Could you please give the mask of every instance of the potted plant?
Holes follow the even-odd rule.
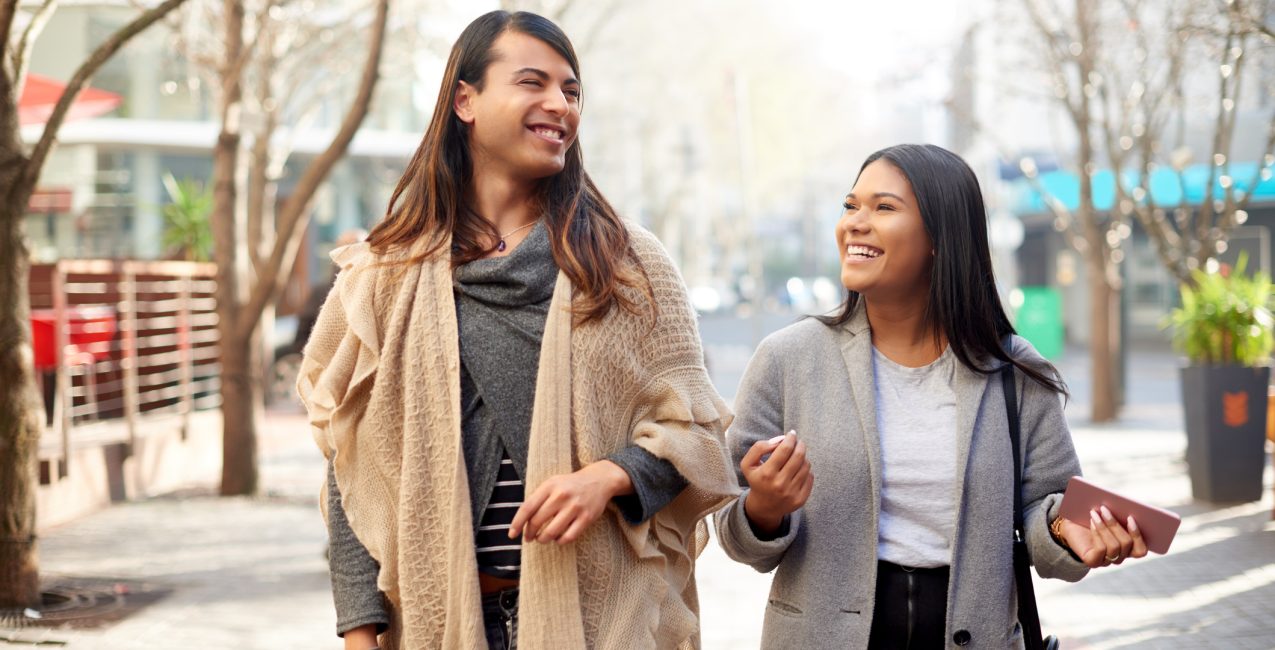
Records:
[[[1271,309],[1272,285],[1270,276],[1262,272],[1246,273],[1247,255],[1242,253],[1234,270],[1223,266],[1193,273],[1192,282],[1181,285],[1182,305],[1170,314],[1175,347],[1187,357],[1188,365],[1181,372],[1187,439],[1187,459],[1193,494],[1198,499],[1219,502],[1251,501],[1261,499],[1270,361],[1275,342]]]
[[[212,192],[199,182],[188,179],[178,180],[169,173],[164,173],[162,180],[171,202],[163,207],[164,229],[161,242],[167,251],[175,251],[182,260],[205,262],[211,259],[213,240],[210,218],[212,207]]]

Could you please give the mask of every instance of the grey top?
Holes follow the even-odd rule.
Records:
[[[351,529],[341,504],[341,498],[331,463],[327,464],[327,483],[329,548],[328,555],[331,581],[337,618],[336,627],[339,636],[352,629],[371,624],[377,625],[377,634],[385,631],[389,623],[388,608],[383,593],[379,591],[376,582],[380,566],[372,557]]]
[[[824,647],[867,648],[874,608],[881,496],[882,456],[876,415],[871,336],[863,309],[839,328],[806,319],[763,340],[744,374],[736,402],[737,415],[727,434],[728,448],[737,463],[753,443],[792,429],[805,441],[816,483],[807,503],[791,516],[786,534],[767,542],[751,532],[743,508],[748,491],[714,515],[719,542],[728,555],[763,572],[775,571],[764,620],[762,648]],[[956,471],[952,488],[955,524],[946,620],[946,647],[954,649],[953,634],[964,629],[970,636],[969,648],[1022,648],[1022,636],[1017,627],[1012,549],[1013,463],[1000,377],[979,373],[958,362],[951,384],[957,398],[954,424]],[[1040,577],[1078,581],[1088,569],[1053,540],[1048,529],[1068,480],[1081,472],[1058,396],[1018,373],[1022,433],[1023,499],[1028,550]],[[1014,336],[1010,349],[1013,356],[1029,363],[1043,361],[1027,341]]]
[[[461,356],[462,441],[470,490],[472,522],[478,527],[495,485],[503,445],[520,476],[525,478],[530,424],[541,341],[557,274],[546,230],[539,222],[509,256],[477,260],[456,268],[454,278]],[[380,567],[349,528],[329,463],[328,496],[329,557],[339,636],[356,627],[375,623],[381,631],[390,621],[376,582]],[[621,514],[632,523],[644,522],[673,500],[688,484],[673,465],[633,443],[607,458],[628,472],[635,494],[613,499]]]
[[[475,260],[454,269],[453,279],[460,347],[462,438],[471,502],[472,521],[479,522],[495,486],[503,444],[519,477],[526,477],[530,425],[541,342],[558,271],[551,252],[548,234],[539,222],[509,255]]]
[[[949,345],[933,363],[920,367],[907,367],[892,361],[874,349],[873,354],[877,422],[880,433],[882,474],[878,558],[903,566],[931,568],[950,565],[952,535],[955,525],[956,418],[957,407],[953,381],[958,362]]]

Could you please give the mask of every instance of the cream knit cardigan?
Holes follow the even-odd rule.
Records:
[[[523,545],[518,640],[521,650],[572,648],[695,648],[699,642],[694,562],[708,539],[703,519],[739,491],[722,439],[732,416],[708,380],[694,314],[681,279],[660,243],[648,232],[630,224],[631,246],[651,283],[659,318],[613,309],[603,320],[574,326],[570,312],[572,285],[559,273],[542,344],[530,435],[527,493],[549,476],[572,472],[633,442],[672,462],[691,486],[645,524],[629,525],[612,505],[575,543],[565,545],[533,543]],[[332,253],[341,270],[306,347],[298,384],[318,445],[331,461],[351,528],[381,566],[377,584],[390,600],[393,623],[381,640],[382,648],[485,648],[467,480],[461,443],[458,336],[450,264],[446,253],[409,266],[390,264],[363,242]],[[642,292],[627,293],[647,305]]]

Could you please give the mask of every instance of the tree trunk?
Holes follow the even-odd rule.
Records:
[[[28,156],[21,141],[17,113],[17,102],[29,51],[21,47],[15,52],[8,41],[16,1],[0,2],[0,56],[6,57],[6,65],[0,71],[0,608],[41,606],[35,538],[36,522],[35,501],[37,452],[44,419],[42,399],[35,389],[30,323],[30,308],[28,291],[29,253],[25,240],[24,215],[46,159],[55,144],[56,135],[74,100],[95,72],[130,39],[182,4],[186,0],[168,0],[143,12],[96,47],[74,72],[45,123],[42,134]],[[49,17],[53,5],[46,5],[32,20],[36,26]],[[25,35],[34,39],[39,27]]]
[[[1082,89],[1072,115],[1078,138],[1077,160],[1079,168],[1080,189],[1078,214],[1083,240],[1086,244],[1083,251],[1087,264],[1091,313],[1090,342],[1092,393],[1092,422],[1112,422],[1118,415],[1113,358],[1121,343],[1119,332],[1112,327],[1119,320],[1113,320],[1112,296],[1115,292],[1108,275],[1108,246],[1104,229],[1099,222],[1099,212],[1094,202],[1092,173],[1097,161],[1092,129],[1094,124],[1092,98],[1085,88],[1091,81],[1095,68],[1095,50],[1098,46],[1093,0],[1075,0],[1076,22],[1082,47],[1077,59]]]
[[[0,203],[0,304],[11,308],[0,310],[0,609],[38,607],[40,603],[37,551],[35,542],[36,516],[35,504],[36,458],[42,427],[41,399],[35,388],[30,343],[28,280],[29,262],[22,217],[31,191],[18,186],[25,159],[17,154],[5,157],[12,162],[0,169],[0,187],[10,188]]]
[[[248,240],[248,207],[238,201],[249,182],[236,173],[241,167],[244,55],[247,46],[244,37],[245,13],[243,0],[224,0],[224,65],[219,72],[221,83],[221,129],[213,154],[213,230],[218,278],[217,296],[222,369],[223,455],[222,496],[254,494],[258,489],[257,448],[257,422],[262,403],[262,315],[275,300],[281,277],[289,270],[301,240],[313,196],[346,150],[367,114],[379,73],[390,0],[378,0],[368,53],[356,95],[329,147],[304,168],[289,197],[276,217],[273,205],[255,204],[252,209],[260,226],[273,225],[273,246],[269,246],[269,256],[253,264],[249,249],[256,251],[261,242]],[[252,202],[272,200],[270,192],[249,192]]]
[[[0,612],[9,609],[38,609],[41,604],[41,593],[39,588],[38,555],[34,536],[30,535],[22,539],[0,541]],[[21,506],[29,509],[30,519],[34,528],[34,499],[30,499],[30,504]],[[5,500],[14,501],[6,493]]]
[[[219,109],[221,129],[213,151],[213,205],[211,220],[217,276],[216,300],[219,325],[223,430],[223,463],[220,493],[225,496],[255,494],[257,487],[256,448],[256,426],[252,387],[253,357],[248,337],[240,331],[239,322],[246,280],[246,244],[237,214],[239,198],[238,175],[241,137],[244,7],[242,0],[224,0],[224,46]]]
[[[1117,410],[1114,364],[1116,337],[1112,335],[1118,320],[1113,318],[1113,296],[1117,293],[1108,285],[1102,265],[1090,263],[1088,271],[1091,316],[1090,331],[1090,343],[1092,390],[1092,421],[1096,423],[1114,421],[1118,415]]]
[[[224,327],[221,342],[221,410],[223,418],[223,462],[220,494],[224,496],[255,495],[259,488],[257,457],[257,434],[262,393],[259,333],[255,332],[253,336],[235,338],[226,336]]]

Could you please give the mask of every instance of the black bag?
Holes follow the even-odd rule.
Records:
[[[1020,459],[1020,424],[1013,364],[1007,364],[1001,372],[1004,395],[1013,453],[1014,481],[1014,531],[1013,558],[1018,598],[1018,616],[1027,650],[1059,650],[1059,641],[1053,636],[1043,638],[1030,570],[1030,560],[1025,540]]]

